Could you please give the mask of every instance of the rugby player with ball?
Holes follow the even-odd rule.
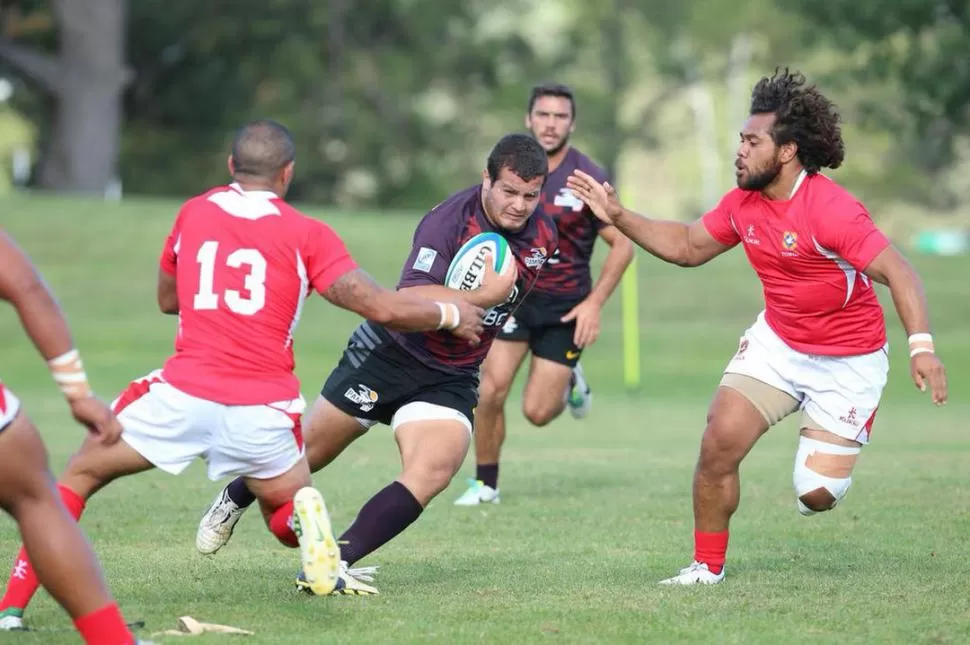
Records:
[[[497,333],[533,287],[541,270],[557,249],[558,237],[553,220],[536,210],[548,171],[547,153],[530,135],[513,134],[503,137],[490,153],[481,183],[454,194],[425,215],[418,226],[397,287],[430,298],[453,298],[457,289],[466,301],[487,310],[480,344],[472,345],[444,332],[401,333],[367,321],[353,332],[346,348],[304,424],[306,457],[314,473],[329,464],[349,445],[376,424],[389,425],[399,448],[403,467],[398,477],[364,504],[351,526],[339,537],[342,572],[335,594],[377,594],[370,582],[373,568],[351,569],[354,564],[398,535],[419,517],[429,502],[446,488],[463,463],[469,447],[478,398],[479,369]],[[213,554],[228,542],[236,523],[254,499],[244,480],[236,479],[221,491],[198,525],[197,549],[204,554]],[[442,313],[445,324],[451,314],[445,306]]]

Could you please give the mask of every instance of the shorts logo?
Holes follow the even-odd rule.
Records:
[[[840,421],[854,427],[858,425],[857,415],[857,411],[855,407],[852,407],[848,412],[848,414],[839,418]]]
[[[571,360],[576,358],[580,355],[580,351],[567,350],[566,354],[565,355],[568,360]]]
[[[530,251],[530,255],[524,259],[524,264],[529,268],[537,268],[542,266],[547,260],[547,251],[545,247],[533,247]]]
[[[514,316],[510,316],[503,325],[502,330],[503,333],[508,334],[514,333],[518,326]]]
[[[437,251],[427,247],[421,247],[418,253],[412,268],[419,271],[428,272],[431,270],[437,255]]]
[[[352,387],[348,388],[344,396],[349,400],[359,406],[362,412],[367,412],[371,410],[379,399],[379,394],[367,386],[359,383],[356,390]]]
[[[747,338],[742,338],[739,344],[739,347],[736,353],[735,358],[741,358],[744,353],[745,353],[749,346],[749,342]]]

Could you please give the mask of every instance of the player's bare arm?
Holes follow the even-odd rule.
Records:
[[[700,221],[690,224],[681,222],[651,219],[624,208],[618,199],[615,189],[607,182],[600,183],[587,174],[577,170],[567,180],[567,185],[581,200],[585,202],[599,219],[612,225],[643,249],[664,261],[684,267],[697,267],[732,248],[715,240]]]
[[[561,320],[565,322],[576,320],[574,342],[579,348],[587,347],[596,341],[600,328],[600,311],[615,289],[634,256],[633,243],[613,226],[608,226],[600,229],[599,236],[611,247],[599,275],[589,295],[566,314]]]
[[[437,302],[415,293],[385,289],[363,270],[355,269],[338,278],[323,294],[329,302],[389,328],[401,331],[427,331],[439,329],[449,330],[457,336],[475,343],[479,342],[484,312],[481,308],[455,298],[453,290],[446,290],[445,302]]]
[[[872,279],[889,287],[896,311],[909,338],[911,361],[911,374],[915,384],[921,391],[925,391],[928,382],[934,403],[938,405],[945,404],[948,395],[945,368],[936,354],[930,330],[929,314],[922,281],[916,271],[897,249],[889,245],[870,263],[864,272]]]
[[[74,418],[107,443],[113,443],[121,436],[121,427],[108,407],[94,396],[88,383],[79,354],[75,348],[70,329],[58,303],[28,257],[8,235],[0,231],[0,298],[11,303],[17,312],[25,331],[48,364],[54,378],[70,404]]]
[[[417,294],[427,298],[441,299],[454,301],[461,300],[472,305],[485,309],[504,304],[512,294],[518,273],[515,266],[506,274],[502,276],[495,271],[490,253],[486,255],[485,265],[480,288],[468,291],[462,291],[449,288],[443,285],[419,285],[402,288],[400,292],[407,292]]]
[[[157,292],[157,298],[159,307],[162,313],[169,314],[179,314],[179,308],[176,277],[159,268]]]

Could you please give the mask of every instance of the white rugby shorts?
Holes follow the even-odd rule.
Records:
[[[111,405],[124,428],[122,439],[155,466],[172,474],[180,474],[198,456],[208,464],[208,477],[214,481],[227,476],[242,476],[264,479],[276,477],[290,470],[305,455],[300,422],[305,406],[304,398],[261,405],[226,405],[198,398],[177,389],[163,380],[161,370],[157,370],[132,382]]]
[[[16,417],[20,409],[20,403],[18,398],[0,382],[0,432],[11,424]]]
[[[888,376],[888,344],[875,352],[852,356],[826,356],[806,354],[791,348],[770,328],[762,311],[756,321],[741,337],[738,350],[725,369],[725,373],[736,373],[756,379],[788,394],[800,402],[800,409],[824,429],[837,435],[864,444],[869,442],[873,422]]]

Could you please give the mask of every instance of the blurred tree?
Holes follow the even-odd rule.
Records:
[[[891,131],[896,142],[898,157],[924,171],[925,180],[917,195],[934,206],[951,206],[952,195],[941,189],[939,178],[957,159],[958,146],[970,132],[970,4],[953,0],[913,0],[889,2],[882,0],[826,0],[824,12],[818,3],[807,0],[782,0],[813,28],[804,32],[807,44],[831,46],[842,52],[840,64],[830,75],[845,85],[863,89],[856,96],[861,118],[871,130]],[[910,179],[907,183],[911,196],[917,187]]]
[[[121,97],[130,76],[124,58],[126,0],[53,0],[49,3],[28,2],[0,4],[0,22],[3,26],[3,34],[0,38],[0,61],[48,97],[50,122],[43,132],[45,147],[39,172],[39,185],[48,188],[84,192],[102,193],[108,189],[115,176],[122,120]]]
[[[126,188],[140,192],[188,192],[225,179],[225,155],[232,130],[253,117],[281,119],[293,132],[298,144],[297,178],[292,189],[293,198],[348,205],[421,206],[478,177],[485,160],[473,156],[494,90],[505,78],[511,60],[527,65],[532,53],[519,36],[508,30],[490,31],[478,28],[484,17],[514,12],[519,0],[501,0],[454,3],[449,0],[376,0],[353,6],[348,0],[314,3],[298,0],[222,0],[190,5],[159,0],[142,0],[131,7],[129,58],[138,75],[126,99],[128,122],[122,167]]]

